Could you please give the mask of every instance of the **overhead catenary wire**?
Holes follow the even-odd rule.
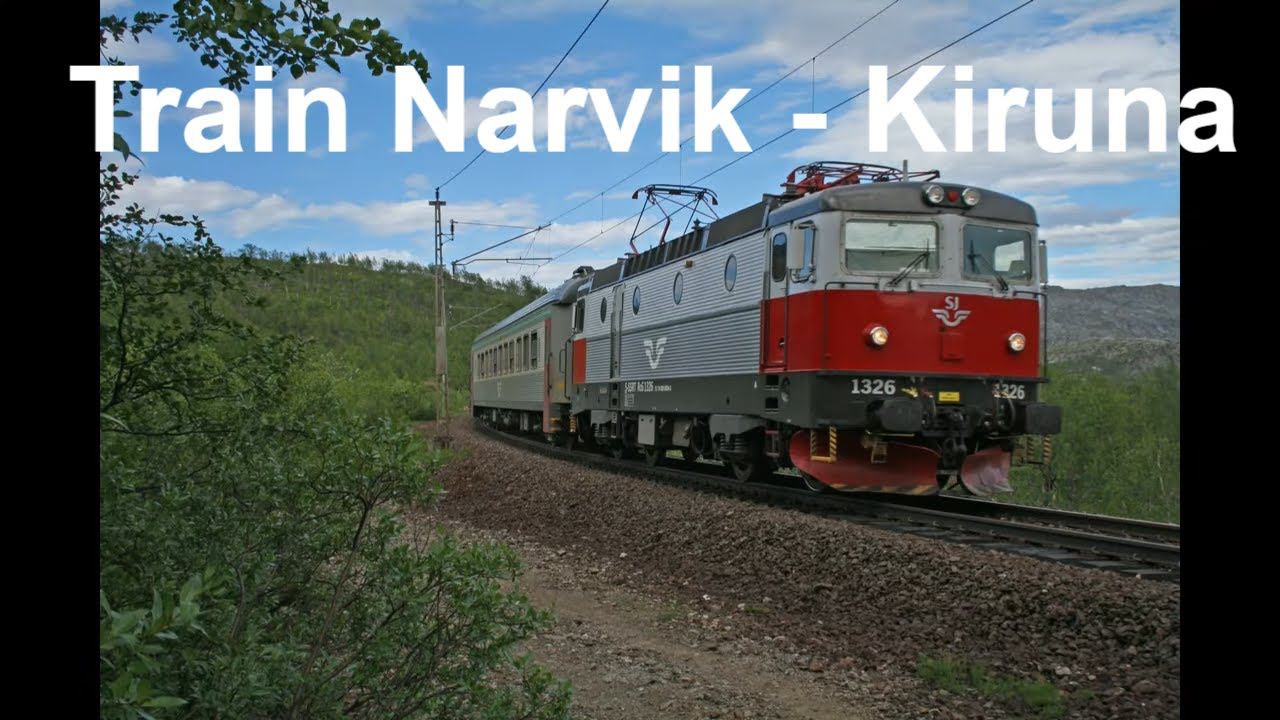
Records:
[[[544,88],[559,68],[569,56],[609,3],[611,0],[605,0],[583,28],[570,46],[563,54],[530,97],[531,99],[537,96]],[[482,148],[469,161],[436,188],[437,192],[446,186],[468,169],[481,157],[487,152]],[[500,139],[512,126],[506,125],[499,134]]]
[[[1026,0],[1020,4],[981,25],[889,75],[887,79],[892,79],[923,63],[1010,16],[1036,1]],[[724,164],[695,180],[690,183],[696,185],[764,149],[795,132],[794,128],[784,131],[762,144]],[[637,217],[641,213],[637,212],[606,230],[586,239],[552,259],[557,260],[592,242],[622,224]],[[827,114],[848,104],[867,93],[869,88],[864,89],[844,99],[823,111]],[[622,180],[624,181],[655,163],[664,156],[660,156]],[[617,186],[621,181],[605,191]],[[801,67],[811,61],[806,61]]]
[[[459,225],[466,225],[523,230],[532,230],[536,229],[535,227],[504,224],[488,223],[472,221],[460,221],[454,220],[450,222]]]
[[[465,265],[474,258],[479,255],[522,238],[536,233],[546,227],[545,225],[529,229],[527,231],[493,244],[453,261],[452,265],[454,268]]]
[[[902,0],[892,0],[877,11],[817,52],[808,60],[804,61],[759,90],[753,92],[737,105],[737,109],[741,109],[789,78],[824,54],[830,51],[901,1]],[[675,151],[663,151],[645,164],[613,184],[581,202],[547,221],[551,223],[576,211],[592,201],[598,196],[603,198],[605,194],[644,171]],[[682,140],[679,145],[681,149],[695,137],[691,135]]]

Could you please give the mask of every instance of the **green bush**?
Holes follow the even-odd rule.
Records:
[[[273,269],[248,258],[227,259],[196,220],[148,217],[140,208],[116,209],[114,197],[131,178],[104,167],[100,298],[101,556],[100,705],[103,718],[176,717],[564,717],[569,703],[568,689],[517,653],[519,645],[549,619],[524,597],[502,589],[520,571],[516,555],[500,546],[462,546],[447,536],[410,533],[399,512],[432,502],[438,490],[430,479],[441,458],[395,419],[374,417],[361,411],[390,409],[392,416],[426,415],[430,408],[414,384],[381,377],[367,378],[301,340],[264,331],[221,312],[224,306],[260,307],[251,294],[254,286],[279,280]]]
[[[1178,522],[1180,495],[1180,369],[1168,364],[1131,377],[1116,377],[1080,367],[1050,367],[1050,384],[1046,386],[1045,400],[1063,406],[1063,433],[1055,438],[1053,462],[1044,472],[1033,468],[1014,469],[1014,501],[1169,522]]]

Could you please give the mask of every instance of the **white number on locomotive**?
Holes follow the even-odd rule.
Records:
[[[859,395],[893,395],[896,391],[896,381],[892,379],[872,378],[854,378],[852,381],[852,394]]]
[[[1026,399],[1026,393],[1025,385],[1019,384],[997,383],[995,389],[995,393],[998,397],[1002,397],[1014,399]]]

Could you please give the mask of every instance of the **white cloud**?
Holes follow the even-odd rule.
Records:
[[[304,208],[278,194],[272,194],[255,200],[231,211],[225,219],[233,236],[241,238],[259,231],[291,224],[306,218],[306,212]]]
[[[1180,221],[1178,217],[1159,216],[1138,218],[1126,217],[1118,220],[1044,227],[1040,233],[1050,250],[1050,279],[1053,284],[1073,287],[1160,282],[1176,283],[1180,258]]]
[[[236,238],[301,222],[338,220],[348,222],[375,236],[418,235],[430,232],[434,222],[434,210],[425,199],[367,202],[301,203],[280,194],[263,194],[221,181],[194,180],[181,177],[156,177],[144,176],[126,193],[125,202],[137,202],[152,212],[194,213],[216,215],[213,222],[223,225]],[[536,224],[540,208],[529,198],[511,198],[502,201],[453,202],[448,205],[446,221],[450,219],[528,226]]]
[[[1060,225],[1086,224],[1097,222],[1117,220],[1132,215],[1133,208],[1103,208],[1081,204],[1073,200],[1067,194],[1023,195],[1021,199],[1030,204],[1035,208],[1038,221],[1042,226],[1049,227]]]
[[[1071,17],[1070,21],[1063,26],[1064,30],[1086,28],[1138,19],[1148,19],[1154,16],[1161,16],[1169,12],[1178,13],[1180,3],[1176,0],[1122,0],[1101,4],[1093,0],[1078,0],[1054,9],[1064,16]]]
[[[399,249],[376,249],[372,250],[354,251],[352,254],[360,258],[374,259],[376,266],[385,261],[392,261],[414,263],[425,265],[429,264],[430,260],[422,258],[407,250]]]
[[[1143,218],[1126,218],[1111,222],[1068,225],[1043,228],[1039,234],[1052,247],[1071,247],[1126,244],[1144,241],[1153,247],[1178,247],[1180,235],[1180,217],[1147,217]]]
[[[1056,280],[1051,284],[1063,287],[1075,289],[1124,285],[1131,286],[1157,284],[1176,285],[1180,284],[1180,277],[1176,268],[1171,271],[1150,273],[1093,275]]]
[[[122,196],[123,203],[137,203],[152,213],[195,214],[206,215],[245,205],[257,198],[257,193],[220,181],[197,180],[174,176],[158,177],[143,175],[131,186],[127,187]]]

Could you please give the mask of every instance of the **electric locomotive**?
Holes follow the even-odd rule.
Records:
[[[538,395],[518,399],[493,393],[473,396],[476,416],[539,431],[565,444],[587,444],[621,456],[637,452],[656,464],[676,450],[686,459],[720,460],[742,481],[762,478],[778,468],[796,468],[809,488],[925,494],[956,482],[977,495],[1006,489],[1013,461],[1045,462],[1061,425],[1060,408],[1039,401],[1044,378],[1047,255],[1032,205],[979,187],[943,182],[936,171],[917,172],[860,163],[821,162],[799,167],[788,176],[781,192],[707,224],[695,220],[683,235],[667,241],[670,213],[657,246],[631,253],[606,269],[583,268],[530,312],[557,311],[543,318],[545,337],[564,344],[546,347]],[[646,186],[646,209],[665,195],[681,207],[714,211],[718,198],[706,187]],[[480,338],[501,341],[502,324]],[[524,326],[519,312],[504,327]]]

